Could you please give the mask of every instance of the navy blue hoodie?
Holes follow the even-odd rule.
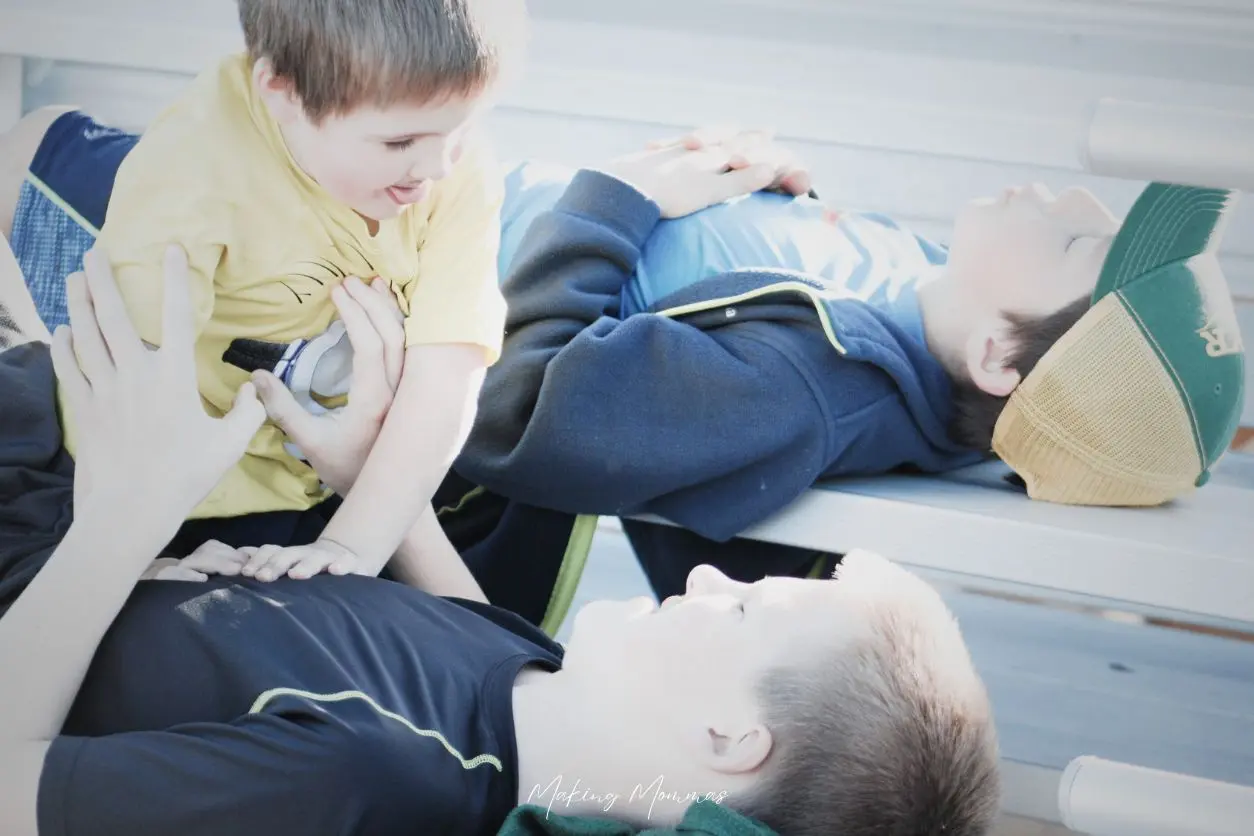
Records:
[[[622,181],[594,171],[580,171],[555,208],[534,220],[502,287],[510,307],[503,356],[487,375],[474,428],[455,468],[462,476],[496,494],[562,513],[622,516],[657,514],[708,540],[724,542],[789,504],[818,480],[904,469],[939,471],[971,463],[981,455],[949,440],[950,381],[938,361],[883,313],[857,300],[827,298],[819,281],[787,271],[742,270],[711,277],[658,302],[651,312],[620,318],[620,296],[660,215],[658,206]]]

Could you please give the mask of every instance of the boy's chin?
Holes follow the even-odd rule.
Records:
[[[382,201],[372,203],[367,206],[358,206],[353,208],[356,213],[369,221],[379,223],[400,217],[408,207],[396,204],[383,197]]]
[[[384,220],[396,217],[404,213],[409,206],[396,203],[386,198],[384,198],[379,202],[370,208],[373,210],[372,215],[375,220]]]

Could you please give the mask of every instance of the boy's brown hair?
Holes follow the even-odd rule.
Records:
[[[1006,318],[1010,325],[1010,337],[1016,347],[1008,359],[1008,365],[1018,371],[1022,379],[1026,378],[1052,346],[1062,338],[1091,307],[1091,299],[1085,296],[1046,316],[1030,317],[1007,313]],[[995,427],[1008,398],[993,395],[983,391],[968,378],[951,374],[954,410],[949,430],[951,436],[956,442],[973,449],[990,452]]]
[[[486,0],[238,0],[240,20],[251,60],[268,59],[276,76],[291,82],[309,118],[316,123],[331,115],[342,115],[360,106],[386,107],[402,101],[424,103],[448,96],[475,96],[496,79],[501,65],[501,42],[492,35],[506,27],[487,28],[479,8]],[[493,17],[499,17],[505,9],[492,8]]]
[[[773,745],[758,785],[743,797],[732,796],[728,806],[786,836],[926,836],[986,836],[1000,808],[999,744],[988,694],[974,667],[957,624],[938,593],[915,576],[896,568],[890,600],[868,607],[871,630],[851,646],[827,651],[818,646],[810,662],[775,669],[758,683],[767,723],[773,734]],[[844,558],[836,576],[859,571],[853,552]]]

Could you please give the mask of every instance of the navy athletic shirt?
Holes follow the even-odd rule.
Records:
[[[439,598],[383,579],[322,575],[303,581],[284,579],[268,584],[245,579],[212,578],[207,582],[142,581],[103,641],[63,731],[48,753],[39,789],[38,818],[40,836],[349,836],[417,836],[421,834],[495,834],[518,799],[517,759],[511,693],[517,673],[529,663],[554,671],[561,663],[562,647],[513,613],[467,600]]]

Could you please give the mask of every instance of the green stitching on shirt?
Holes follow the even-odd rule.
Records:
[[[354,699],[363,701],[380,715],[399,722],[415,735],[436,739],[467,771],[483,765],[490,765],[499,772],[503,772],[502,762],[493,755],[482,754],[468,760],[452,746],[444,736],[438,731],[419,728],[403,716],[384,708],[368,695],[360,691],[346,691],[330,694],[321,694],[290,688],[275,688],[261,694],[250,709],[249,714],[259,713],[272,701],[283,696],[294,696],[325,703],[341,702]]]

